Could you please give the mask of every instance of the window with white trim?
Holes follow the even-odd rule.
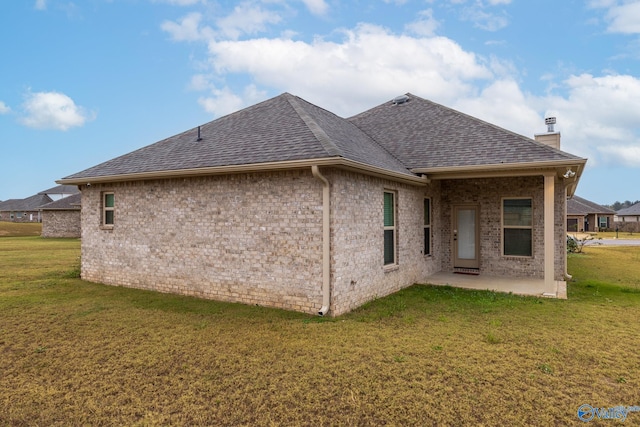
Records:
[[[424,255],[431,255],[431,200],[428,198],[424,198],[424,218],[423,222],[424,234]]]
[[[392,265],[396,264],[396,216],[395,193],[386,191],[384,193],[384,265]]]
[[[114,225],[115,213],[115,196],[113,192],[104,192],[103,195],[103,204],[102,226],[112,227]]]
[[[600,229],[604,229],[609,228],[609,224],[608,217],[604,216],[600,216],[598,219],[599,223],[599,227]]]
[[[532,256],[533,219],[532,198],[505,198],[503,201],[503,255],[508,256],[524,256],[528,257]]]

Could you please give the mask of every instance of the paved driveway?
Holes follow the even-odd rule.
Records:
[[[597,242],[603,245],[612,246],[640,246],[640,239],[595,239],[586,245],[592,245]]]

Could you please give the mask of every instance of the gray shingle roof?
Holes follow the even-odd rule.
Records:
[[[412,177],[417,176],[409,169],[453,166],[581,160],[577,157],[551,148],[530,139],[410,94],[410,101],[398,106],[388,102],[349,119],[345,119],[290,94],[284,94],[202,125],[199,139],[197,127],[64,178],[62,182],[69,183],[101,177],[259,164],[263,163],[325,159],[344,159]]]
[[[299,160],[341,157],[381,167],[410,175],[409,171],[398,161],[353,124],[329,112],[292,95],[286,93],[279,96],[215,120],[200,127],[201,140],[197,141],[199,129],[195,128],[67,177],[64,179],[86,178],[136,173],[178,170]]]
[[[0,203],[0,211],[36,211],[39,207],[52,201],[51,198],[43,194],[39,194],[23,199],[10,199]]]
[[[579,160],[579,157],[549,147],[534,140],[512,132],[476,118],[408,93],[409,101],[398,105],[388,102],[348,119],[362,129],[393,154],[410,169],[487,165],[557,161],[566,161]]]
[[[37,194],[48,194],[46,195],[55,194],[75,194],[79,192],[78,186],[74,185],[59,185],[57,186],[56,186],[40,192]]]
[[[622,209],[618,211],[617,210],[617,215],[622,216],[635,216],[640,215],[640,203],[637,203],[627,208]]]
[[[82,194],[78,192],[78,193],[60,199],[44,205],[39,208],[42,210],[81,210],[81,198]]]
[[[586,215],[593,214],[612,215],[616,213],[613,210],[600,205],[578,196],[574,196],[567,201],[567,215]]]

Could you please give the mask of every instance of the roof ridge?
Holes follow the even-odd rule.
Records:
[[[300,104],[297,97],[285,92],[284,94],[286,99],[298,115],[304,122],[309,129],[320,143],[325,151],[332,156],[339,156],[343,157],[342,154],[338,148],[333,142],[322,128]]]

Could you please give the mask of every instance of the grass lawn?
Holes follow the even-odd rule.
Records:
[[[617,234],[614,230],[609,232],[602,232],[592,233],[594,232],[586,233],[577,233],[569,232],[566,234],[573,235],[582,236],[587,234],[596,239],[612,239],[616,238],[621,239],[630,239],[634,240],[636,239],[640,239],[640,233],[623,232],[619,231]]]
[[[640,248],[587,247],[584,253],[570,256],[570,271],[574,273],[567,300],[536,299],[503,294],[418,285],[369,304],[348,315],[332,319],[258,307],[230,304],[89,283],[78,279],[79,240],[2,237],[0,245],[0,425],[22,426],[41,425],[320,425],[584,425],[576,416],[581,404],[603,407],[640,405]],[[640,425],[640,413],[629,413],[626,424]],[[617,421],[607,420],[592,425],[618,425]]]

